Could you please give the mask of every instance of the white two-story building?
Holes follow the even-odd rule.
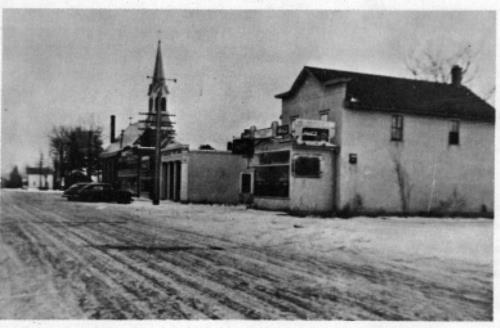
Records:
[[[335,132],[328,145],[316,146],[298,145],[295,139],[270,139],[256,144],[252,164],[254,202],[258,207],[308,211],[359,213],[394,213],[427,214],[431,213],[492,215],[493,211],[494,159],[494,137],[495,109],[461,84],[461,69],[456,65],[452,70],[452,82],[447,84],[310,67],[304,67],[289,91],[276,95],[282,101],[281,126],[291,128],[296,119],[327,121],[335,122]],[[259,187],[260,172],[266,164],[270,168],[265,172],[264,187]],[[297,174],[296,165],[302,167]],[[309,159],[316,156],[318,160]]]

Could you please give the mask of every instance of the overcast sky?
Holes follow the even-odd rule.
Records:
[[[469,43],[478,53],[475,60],[478,72],[471,88],[479,94],[484,93],[495,84],[495,12],[477,12],[271,11],[76,10],[19,10],[7,9],[3,11],[2,98],[2,173],[9,172],[13,166],[35,165],[41,151],[48,155],[48,134],[53,126],[96,123],[103,127],[105,142],[109,140],[109,115],[117,115],[117,131],[126,127],[131,116],[134,122],[141,117],[137,114],[147,110],[147,76],[152,74],[157,42],[161,38],[166,76],[178,79],[178,84],[170,84],[169,109],[175,116],[178,140],[195,148],[205,143],[221,148],[248,126],[266,127],[279,118],[281,105],[275,94],[287,91],[304,65],[404,77],[411,77],[404,64],[405,54],[429,42],[442,45],[443,51],[453,51],[458,45]]]

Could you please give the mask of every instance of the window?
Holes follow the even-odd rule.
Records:
[[[458,145],[459,143],[459,121],[457,120],[452,120],[451,123],[451,128],[449,134],[449,145]]]
[[[289,185],[290,153],[289,151],[276,151],[274,152],[266,152],[258,154],[259,164],[255,169],[254,178],[254,195],[258,196],[279,197],[289,197]]]
[[[323,110],[319,112],[320,116],[320,120],[323,121],[328,121],[329,115],[329,109],[325,109],[327,110]]]
[[[280,165],[278,166],[268,166],[256,167],[255,170],[254,194],[257,196],[284,197],[289,197],[289,165]]]
[[[391,141],[402,141],[403,139],[403,116],[399,115],[394,115],[392,116],[391,135]]]
[[[295,177],[310,178],[320,178],[320,158],[316,157],[298,157],[294,159],[293,165],[293,169]]]
[[[149,112],[152,112],[153,110],[153,98],[149,98]]]
[[[251,174],[249,173],[242,173],[241,176],[241,193],[251,193]]]

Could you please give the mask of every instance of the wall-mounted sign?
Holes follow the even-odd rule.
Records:
[[[292,135],[297,139],[297,143],[300,144],[317,145],[315,146],[326,145],[333,145],[333,139],[335,135],[335,123],[329,121],[311,120],[301,119],[297,119],[292,123],[291,130]]]
[[[304,127],[302,130],[302,140],[305,141],[324,141],[328,142],[329,138],[329,129],[313,128]]]
[[[271,138],[272,136],[272,128],[266,128],[264,129],[260,129],[255,131],[254,136],[255,139],[262,139]]]
[[[289,134],[289,125],[280,125],[282,126],[278,126],[276,132],[277,136],[285,136]]]
[[[352,164],[356,164],[357,162],[357,154],[355,153],[350,153],[349,156],[349,163]]]

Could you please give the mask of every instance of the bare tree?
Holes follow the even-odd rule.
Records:
[[[451,50],[445,51],[443,44],[433,43],[428,42],[418,48],[414,48],[409,50],[406,55],[405,62],[406,67],[415,79],[427,80],[436,82],[447,83],[451,81],[451,68],[455,65],[461,66],[462,70],[463,83],[468,84],[476,77],[477,71],[477,65],[474,63],[478,53],[470,44],[463,44],[455,47]]]
[[[102,129],[98,127],[84,127],[80,126],[76,127],[68,127],[61,126],[54,127],[49,136],[50,144],[50,153],[54,163],[54,167],[56,171],[56,187],[60,187],[61,181],[63,177],[67,179],[73,170],[85,170],[89,179],[94,174],[99,172],[99,155],[102,151]]]
[[[454,65],[458,65],[462,70],[462,79],[461,83],[473,89],[477,89],[478,85],[475,80],[478,79],[478,59],[479,51],[477,47],[473,47],[470,43],[466,42],[457,43],[446,39],[440,39],[430,39],[424,42],[415,42],[406,50],[404,63],[406,68],[415,79],[446,83],[451,82],[451,69]],[[476,93],[485,101],[492,103],[494,102],[495,86],[487,87],[482,90],[476,90]]]

